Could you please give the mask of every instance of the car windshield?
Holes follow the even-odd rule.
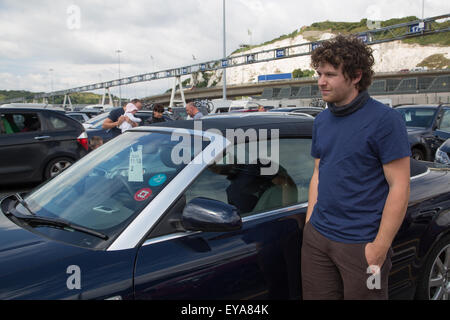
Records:
[[[183,120],[187,119],[188,115],[185,108],[172,108],[173,116],[174,120]]]
[[[195,153],[191,135],[188,139],[178,137],[178,141],[172,141],[172,134],[164,132],[127,132],[89,154],[62,173],[24,198],[32,212],[39,217],[56,218],[106,234],[109,239],[113,238],[158,195],[161,190],[188,164],[184,152],[190,153],[190,160],[202,150],[195,144]],[[16,210],[23,214],[28,214],[27,209],[18,203]],[[180,161],[180,150],[182,149],[183,157]],[[203,142],[203,149],[210,142]],[[89,240],[90,244],[100,240]],[[84,233],[78,237],[85,237]],[[85,243],[76,243],[81,245]]]
[[[433,108],[396,108],[396,110],[402,115],[407,127],[413,127],[426,128],[430,127],[432,123],[437,109]]]

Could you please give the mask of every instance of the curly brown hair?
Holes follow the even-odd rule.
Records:
[[[159,104],[155,104],[153,107],[153,111],[160,112],[158,113],[162,113],[164,112],[164,108],[163,106]]]
[[[358,77],[359,72],[363,72],[361,79],[356,86],[359,92],[366,90],[371,84],[374,73],[372,69],[374,62],[374,58],[372,54],[372,49],[366,45],[354,35],[349,36],[339,35],[332,39],[322,42],[320,46],[313,51],[311,57],[311,65],[315,70],[323,63],[328,63],[337,69],[342,65],[342,70],[345,77],[346,78],[354,79]]]

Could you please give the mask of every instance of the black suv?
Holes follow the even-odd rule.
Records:
[[[88,149],[88,137],[82,125],[77,121],[68,117],[64,113],[49,109],[25,107],[17,107],[5,105],[0,108],[0,184],[22,183],[29,182],[40,182],[57,174],[86,154]]]
[[[395,108],[404,118],[408,132],[408,138],[411,146],[412,156],[414,159],[419,160],[433,161],[436,151],[443,142],[450,137],[450,106],[442,105],[408,105]]]

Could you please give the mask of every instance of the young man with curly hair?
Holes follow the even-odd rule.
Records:
[[[315,118],[311,154],[315,159],[315,166],[309,189],[309,203],[303,237],[302,252],[302,283],[304,299],[388,299],[388,276],[391,268],[392,242],[404,219],[409,199],[410,163],[410,151],[405,124],[396,111],[370,97],[367,90],[372,81],[374,60],[371,49],[354,36],[338,36],[325,42],[312,53],[311,64],[318,74],[318,86],[328,107]]]

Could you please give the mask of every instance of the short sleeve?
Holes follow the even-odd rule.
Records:
[[[391,109],[381,118],[377,127],[377,130],[374,135],[375,141],[373,142],[375,148],[378,152],[379,157],[382,163],[385,164],[398,159],[411,156],[411,150],[408,138],[406,126],[404,121],[400,114],[396,110]]]
[[[121,116],[120,112],[121,113],[119,108],[117,108],[112,110],[111,110],[108,116],[108,118],[114,122],[116,122],[119,118]]]
[[[316,118],[313,124],[312,138],[311,149],[311,155],[313,158],[320,159],[320,154],[319,149],[317,145],[317,118]]]

